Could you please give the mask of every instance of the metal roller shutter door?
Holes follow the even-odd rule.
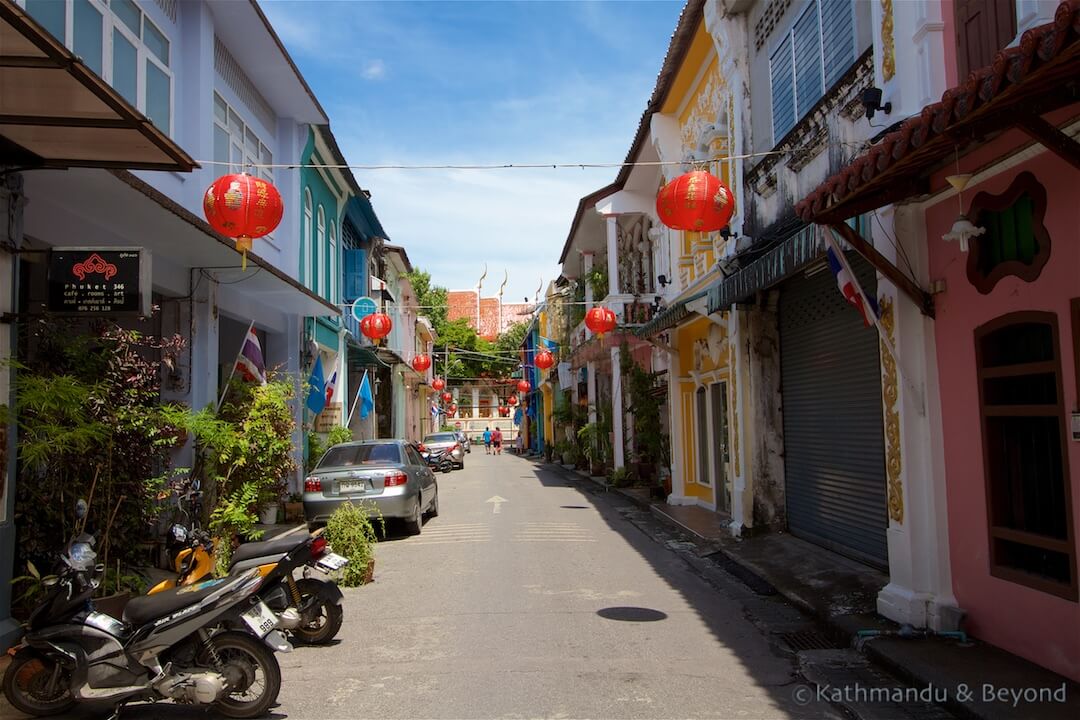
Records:
[[[887,568],[887,507],[878,341],[877,331],[864,327],[861,318],[839,293],[834,276],[827,267],[808,277],[801,275],[782,286],[780,304],[781,362],[785,451],[787,519],[792,534],[876,566]],[[847,258],[867,295],[876,295],[876,275],[869,264],[851,252]]]

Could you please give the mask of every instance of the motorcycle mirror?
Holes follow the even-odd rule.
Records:
[[[87,503],[84,499],[80,498],[75,505],[75,513],[77,518],[81,519],[85,517],[88,512],[88,507]]]

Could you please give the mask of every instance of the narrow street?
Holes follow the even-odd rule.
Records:
[[[836,717],[829,708],[800,707],[792,698],[796,685],[793,662],[771,647],[763,633],[746,619],[740,598],[750,593],[736,581],[720,592],[693,574],[683,561],[628,522],[614,496],[595,496],[569,484],[563,475],[512,455],[488,456],[478,449],[468,456],[465,470],[439,476],[441,516],[428,521],[420,537],[394,537],[379,546],[374,584],[347,592],[342,643],[323,649],[303,648],[281,658],[285,680],[278,711],[292,720],[327,718],[713,717],[726,718]]]

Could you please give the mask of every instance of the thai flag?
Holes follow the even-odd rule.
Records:
[[[266,385],[265,367],[260,342],[254,327],[250,326],[240,353],[237,358],[236,369],[246,381]]]
[[[864,303],[864,296],[856,280],[848,270],[846,264],[842,263],[831,245],[827,249],[827,257],[829,266],[835,276],[838,287],[842,295],[860,314],[864,322],[864,327],[869,327],[873,322]],[[874,313],[875,318],[880,314],[875,298],[865,296],[867,302],[870,306],[869,310]]]
[[[336,389],[337,378],[338,374],[336,370],[335,370],[325,385],[326,405],[330,405]]]

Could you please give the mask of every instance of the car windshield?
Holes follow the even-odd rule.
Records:
[[[401,463],[401,458],[398,446],[392,443],[385,443],[381,444],[339,445],[328,450],[319,463],[319,468],[336,467],[343,467],[392,463]]]
[[[432,444],[456,442],[457,438],[453,433],[438,433],[426,437],[424,441],[427,444]]]

